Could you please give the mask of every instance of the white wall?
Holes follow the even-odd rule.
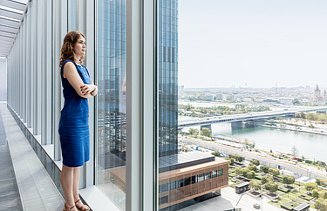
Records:
[[[0,101],[6,101],[7,99],[7,62],[6,58],[0,58]]]

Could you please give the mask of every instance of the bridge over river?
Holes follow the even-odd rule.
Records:
[[[211,124],[219,123],[224,122],[230,122],[232,123],[232,127],[240,127],[243,121],[244,122],[253,123],[257,121],[258,122],[268,119],[279,117],[294,117],[296,113],[304,112],[319,111],[325,111],[327,110],[327,106],[322,106],[318,107],[300,108],[289,109],[285,109],[281,111],[271,111],[252,113],[241,114],[229,115],[218,116],[207,118],[195,119],[197,120],[180,121],[178,125],[178,129],[183,129],[181,128],[187,127],[198,126],[211,128]]]

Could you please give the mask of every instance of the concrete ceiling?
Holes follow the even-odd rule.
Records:
[[[16,37],[25,13],[27,5],[27,0],[0,0],[0,57],[7,57],[13,45],[14,41]]]

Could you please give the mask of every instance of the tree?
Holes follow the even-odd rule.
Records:
[[[186,110],[189,111],[194,108],[193,107],[192,105],[188,103],[185,107]]]
[[[306,119],[306,116],[304,112],[300,112],[298,115],[298,118]]]
[[[235,159],[236,160],[239,162],[241,162],[245,160],[245,158],[240,156],[237,156],[236,154]]]
[[[244,177],[247,177],[250,171],[249,170],[245,168],[241,168],[240,173],[241,171],[241,175]]]
[[[269,168],[269,173],[273,175],[274,176],[278,176],[280,173],[278,169],[274,168]]]
[[[317,199],[315,203],[315,207],[317,210],[326,211],[327,211],[327,201],[324,199],[320,198],[318,199]]]
[[[317,184],[312,182],[307,183],[305,184],[305,188],[307,191],[311,191],[316,188],[317,188]]]
[[[312,195],[314,198],[318,198],[319,197],[319,193],[317,189],[313,189],[312,194]]]
[[[195,128],[190,128],[189,130],[189,134],[196,137],[199,133],[199,130]]]
[[[317,185],[321,185],[321,180],[320,179],[316,179],[316,183]]]
[[[284,184],[293,184],[295,182],[295,178],[292,176],[283,176],[282,179]]]
[[[256,159],[252,159],[250,162],[255,165],[258,166],[260,165],[260,161]]]
[[[202,128],[201,131],[201,135],[204,136],[208,137],[212,137],[212,134],[210,129],[206,128]]]
[[[220,157],[221,155],[222,154],[218,151],[214,151],[213,153],[212,151],[212,155],[217,156],[215,157]]]
[[[278,185],[274,182],[270,182],[266,184],[265,185],[265,189],[269,190],[271,192],[276,192],[278,189]]]
[[[230,165],[233,165],[234,163],[234,158],[230,158]]]
[[[253,179],[255,176],[255,172],[253,171],[249,171],[246,173],[246,177],[249,179]]]
[[[261,190],[261,185],[259,181],[255,180],[251,180],[250,183],[250,187],[255,190]]]
[[[273,181],[272,177],[269,175],[265,176],[261,179],[261,184],[265,184]]]
[[[299,99],[296,98],[292,101],[293,105],[300,105],[300,103]]]
[[[254,165],[250,164],[248,167],[249,170],[252,171],[256,172],[257,171],[257,167]]]
[[[319,192],[319,197],[325,199],[327,199],[327,191],[323,190]]]
[[[241,175],[241,168],[240,167],[236,167],[235,169],[235,173],[238,175]]]
[[[265,172],[263,173],[268,173],[269,171],[269,167],[265,166],[260,166],[260,171]]]

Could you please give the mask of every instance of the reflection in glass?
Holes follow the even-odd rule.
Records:
[[[99,0],[97,7],[97,34],[96,38],[97,42],[97,81],[99,90],[97,100],[97,138],[97,143],[96,176],[97,178],[96,183],[121,210],[125,210],[125,181],[126,141],[126,97],[125,93],[126,69],[126,5],[125,0],[115,0],[109,1],[103,0]]]
[[[202,199],[220,195],[220,189],[228,184],[228,177],[226,172],[228,172],[228,161],[220,159],[216,159],[212,154],[201,152],[196,150],[185,152],[181,152],[182,146],[179,147],[178,138],[178,0],[158,0],[158,18],[157,28],[158,38],[157,42],[158,50],[157,55],[158,87],[157,94],[159,101],[157,106],[159,111],[159,129],[158,145],[159,167],[158,183],[159,187],[158,196],[159,210],[164,211],[177,210],[198,202]],[[219,171],[219,169],[224,169],[224,171]]]
[[[78,8],[78,4],[77,0],[69,0],[68,3],[68,31],[72,31],[79,30],[77,26],[78,25],[77,20],[78,22],[78,12],[77,14]]]

